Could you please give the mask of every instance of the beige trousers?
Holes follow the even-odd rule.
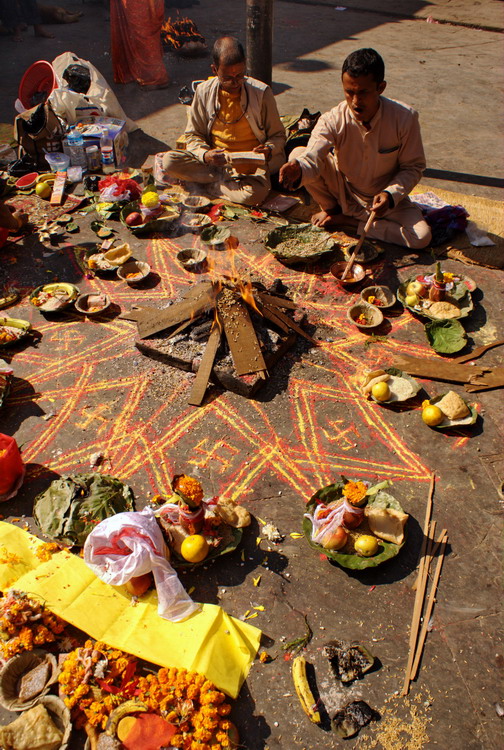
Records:
[[[430,228],[424,218],[420,208],[413,204],[408,197],[404,197],[394,208],[389,210],[384,217],[376,220],[372,223],[367,237],[415,249],[422,249],[429,245],[432,236]],[[319,176],[314,180],[303,185],[319,205],[321,209],[329,212],[339,205],[343,214],[359,219],[358,233],[362,232],[369,214],[368,210],[354,197],[337,166],[337,161],[333,154],[329,154],[322,164]],[[302,155],[307,149],[298,146],[290,155],[290,160]]]
[[[204,164],[187,151],[179,150],[173,150],[165,153],[163,157],[163,170],[172,177],[185,181],[207,185],[207,191],[215,197],[225,199],[234,203],[252,206],[259,205],[265,201],[271,189],[270,174],[278,170],[284,161],[284,157],[273,157],[264,170],[260,168],[250,175],[241,175],[231,167],[215,167]]]

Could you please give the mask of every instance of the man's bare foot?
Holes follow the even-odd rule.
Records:
[[[51,32],[47,31],[43,26],[39,25],[34,25],[34,29],[35,35],[36,36],[44,38],[55,38],[55,35]]]

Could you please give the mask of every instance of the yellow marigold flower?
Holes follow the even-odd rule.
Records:
[[[224,731],[228,731],[231,727],[231,722],[228,720],[223,720],[219,722],[219,728]]]
[[[212,730],[216,729],[218,725],[218,721],[216,718],[208,717],[203,720],[203,725],[205,729]]]
[[[193,734],[194,738],[203,742],[207,742],[211,739],[212,735],[212,731],[206,729],[202,727],[197,729],[196,729]]]
[[[183,743],[184,740],[183,735],[179,734],[174,734],[171,739],[170,744],[173,747],[181,747]]]
[[[362,482],[356,482],[350,481],[345,484],[342,493],[350,502],[355,504],[360,502],[366,494],[367,490],[367,486]]]

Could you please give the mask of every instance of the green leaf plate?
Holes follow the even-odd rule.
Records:
[[[453,301],[459,308],[460,314],[456,319],[467,317],[472,311],[474,307],[471,292],[468,285],[462,276],[461,281],[456,283],[454,289],[446,294],[446,301]],[[406,304],[406,291],[408,284],[416,279],[416,275],[410,277],[399,286],[397,293],[398,300],[408,309],[417,315],[425,317],[431,320],[445,320],[436,317],[430,313],[428,309],[425,309],[419,305],[414,307]]]
[[[139,225],[131,226],[126,223],[125,219],[131,213],[136,212],[140,212],[140,201],[134,201],[125,205],[120,212],[120,219],[121,223],[137,236],[150,233],[163,231],[169,227],[173,222],[179,218],[180,214],[179,210],[172,206],[164,206],[164,213],[158,217]]]
[[[470,415],[467,416],[461,419],[452,420],[445,416],[444,421],[438,425],[432,427],[434,429],[441,430],[451,429],[451,428],[467,426],[474,424],[477,420],[478,414],[474,406],[463,399],[470,410]],[[443,398],[447,394],[445,392],[429,400],[431,404],[435,404]]]
[[[309,518],[303,517],[302,527],[306,540],[310,547],[337,563],[343,568],[355,570],[361,570],[377,566],[396,556],[404,545],[406,540],[406,533],[403,543],[399,545],[379,539],[379,544],[383,548],[381,552],[371,557],[363,557],[355,553],[344,553],[340,551],[328,550],[311,540],[312,528],[312,523]],[[315,493],[305,507],[310,511],[321,502],[327,503],[342,498],[343,481],[323,488]],[[381,489],[377,494],[369,498],[369,504],[386,502],[386,506],[402,511],[402,507],[395,498]]]
[[[455,353],[464,348],[467,342],[467,335],[464,328],[458,320],[451,319],[447,320],[432,320],[424,326],[427,339],[431,347],[439,354],[450,354]]]
[[[381,405],[401,402],[413,398],[421,390],[422,386],[412,377],[408,374],[396,368],[386,368],[385,372],[391,376],[387,382],[391,392],[391,398],[385,401],[379,401],[371,395],[371,399]],[[399,381],[407,381],[407,383],[402,383]]]
[[[293,265],[303,263],[313,263],[319,260],[324,256],[329,255],[340,249],[337,242],[329,233],[308,223],[303,224],[280,226],[270,231],[266,236],[264,242],[266,248],[274,255],[277,260],[286,265]]]

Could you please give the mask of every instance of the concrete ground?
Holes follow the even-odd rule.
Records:
[[[137,302],[159,306],[193,281],[174,262],[175,250],[192,244],[192,237],[132,241],[136,256],[148,259],[155,272],[152,283],[139,292],[115,283],[84,279],[68,245],[53,253],[30,237],[23,246],[3,250],[0,283],[14,283],[23,290],[23,301],[8,313],[29,320],[42,335],[37,347],[21,347],[10,355],[16,376],[14,391],[1,415],[2,431],[16,436],[29,470],[18,498],[2,507],[6,518],[30,517],[34,497],[58,474],[89,470],[89,456],[101,449],[110,461],[110,472],[132,485],[140,508],[180,470],[199,475],[208,491],[238,498],[257,518],[273,522],[286,535],[282,545],[256,544],[260,520],[244,536],[244,555],[236,554],[182,577],[196,600],[218,603],[237,618],[256,605],[265,607],[252,622],[265,633],[265,648],[276,659],[270,664],[255,663],[232,712],[246,750],[338,748],[343,744],[334,733],[310,724],[300,708],[281,645],[303,633],[305,614],[314,634],[305,656],[314,665],[321,697],[329,713],[348,701],[362,698],[381,713],[381,720],[346,744],[360,748],[428,748],[488,750],[502,746],[502,671],[503,667],[501,561],[502,506],[498,490],[504,480],[502,391],[475,394],[480,417],[473,429],[449,434],[431,431],[421,423],[418,410],[391,410],[363,402],[352,380],[358,368],[392,362],[397,353],[431,357],[420,321],[398,311],[379,332],[387,339],[372,340],[352,329],[345,319],[350,297],[338,290],[322,267],[305,273],[285,269],[265,253],[261,240],[269,226],[241,221],[230,225],[241,242],[237,266],[254,270],[267,284],[280,277],[306,312],[322,347],[297,346],[253,402],[232,394],[214,395],[202,410],[186,406],[190,379],[145,359],[133,348],[134,325],[111,316],[98,325],[69,314],[49,321],[29,306],[25,297],[34,286],[56,276],[87,289],[106,290],[123,310]],[[346,54],[361,46],[374,46],[386,59],[388,94],[419,109],[429,169],[422,184],[493,199],[502,199],[502,140],[497,123],[502,122],[502,26],[501,3],[399,2],[385,12],[374,0],[358,0],[341,10],[328,0],[275,2],[274,88],[281,113],[326,110],[340,99],[339,69]],[[371,480],[390,476],[396,495],[411,517],[408,540],[399,557],[374,571],[350,575],[289,534],[300,530],[305,499],[341,474]],[[85,11],[79,24],[52,27],[56,40],[29,39],[22,45],[2,38],[0,57],[4,78],[0,94],[0,122],[11,122],[19,78],[30,63],[70,50],[92,61],[112,83],[106,7],[101,3],[66,2],[64,7]],[[406,700],[399,696],[407,657],[416,563],[431,470],[438,477],[433,514],[439,529],[448,528],[450,543],[419,676]],[[143,130],[132,135],[131,165],[174,142],[184,126],[185,110],[177,101],[180,87],[207,74],[209,59],[185,60],[165,56],[174,85],[164,91],[144,93],[135,84],[113,86],[124,108]],[[500,338],[502,329],[502,273],[447,260],[445,269],[470,275],[476,281],[475,312],[466,325],[472,347]],[[361,641],[378,657],[378,668],[348,689],[333,681],[321,648],[331,638]],[[191,17],[209,42],[225,32],[244,38],[245,2],[204,0],[178,11]],[[431,265],[432,256],[388,249],[375,274],[391,286]],[[82,222],[79,245],[94,241],[87,220]],[[502,348],[485,354],[484,364],[502,364]],[[430,397],[447,389],[442,383],[422,381]],[[177,14],[177,2],[171,2],[166,14]]]

